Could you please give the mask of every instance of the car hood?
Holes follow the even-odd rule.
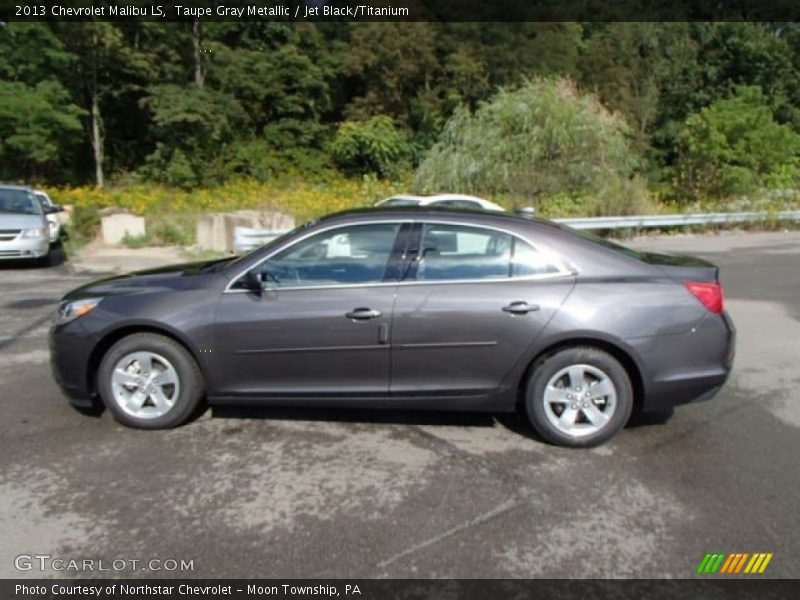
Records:
[[[188,288],[197,283],[197,278],[212,276],[217,272],[219,268],[234,257],[216,260],[185,263],[134,272],[127,274],[100,279],[70,291],[61,301],[74,300],[82,298],[176,290]]]
[[[45,225],[45,218],[41,215],[35,215],[19,213],[7,212],[0,210],[0,229],[21,229],[40,228]]]

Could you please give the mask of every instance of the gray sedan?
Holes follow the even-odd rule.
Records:
[[[645,412],[712,397],[726,381],[733,363],[734,328],[724,309],[717,268],[701,259],[638,252],[549,222],[496,213],[400,207],[342,213],[306,225],[242,257],[159,269],[103,280],[72,291],[63,298],[51,335],[53,373],[75,405],[87,407],[101,401],[124,425],[151,429],[173,427],[188,420],[202,403],[377,407],[525,412],[541,438],[566,446],[592,446],[606,441],[624,426],[634,410]]]

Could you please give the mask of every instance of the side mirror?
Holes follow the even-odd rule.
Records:
[[[251,269],[245,273],[243,281],[245,288],[248,290],[260,293],[263,291],[263,285],[259,273],[255,269]]]

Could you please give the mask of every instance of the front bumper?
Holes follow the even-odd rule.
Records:
[[[28,259],[39,258],[47,255],[49,251],[50,243],[49,237],[29,238],[25,238],[18,236],[12,240],[6,241],[0,241],[0,260],[11,259]]]
[[[49,332],[49,344],[51,369],[54,379],[73,405],[86,408],[94,406],[95,395],[90,377],[89,365],[95,344],[94,338],[86,329],[79,318],[64,325],[53,324]]]

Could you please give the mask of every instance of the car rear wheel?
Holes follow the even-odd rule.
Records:
[[[196,362],[185,348],[170,338],[158,334],[142,333],[128,336],[114,344],[102,359],[98,373],[98,389],[105,404],[119,422],[132,427],[146,429],[160,429],[174,427],[187,421],[201,401],[205,391],[204,380]]]
[[[629,419],[633,405],[633,392],[629,377],[623,366],[610,354],[592,347],[574,347],[561,350],[546,357],[535,366],[527,387],[526,396],[527,412],[533,426],[544,439],[555,444],[572,447],[589,447],[598,445],[608,440],[622,428]]]

